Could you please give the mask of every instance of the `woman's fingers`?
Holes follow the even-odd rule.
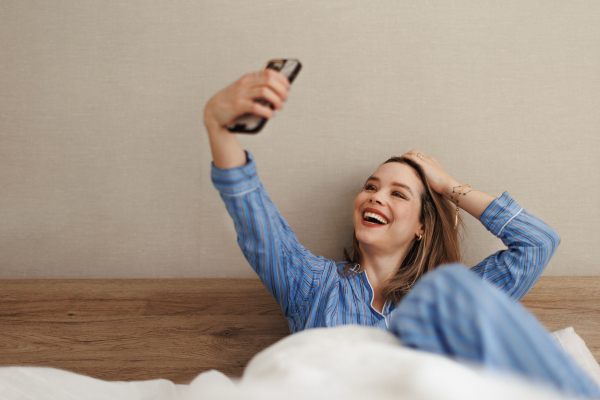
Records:
[[[270,89],[274,93],[283,101],[287,100],[287,96],[290,86],[289,82],[285,76],[274,70],[270,69],[267,69],[262,71],[253,73],[249,73],[243,76],[237,83],[241,90],[248,89],[250,90],[260,88]]]
[[[423,153],[415,149],[411,151],[411,156],[413,156],[417,158],[422,161],[426,155],[426,154]]]
[[[269,119],[274,116],[273,110],[269,107],[253,100],[254,99],[244,99],[238,103],[238,108],[236,113],[239,117],[239,115],[249,114],[253,114],[257,116]]]
[[[248,93],[249,97],[256,99],[263,99],[272,104],[274,108],[279,110],[283,108],[283,99],[274,91],[270,87],[264,86],[258,86],[250,89]]]
[[[276,71],[271,69],[267,69],[256,74],[257,82],[251,88],[255,90],[258,89],[258,97],[269,100],[274,106],[276,102],[281,107],[282,102],[286,101],[290,86],[289,82],[285,76]],[[280,107],[275,107],[279,109]]]
[[[273,105],[274,109],[283,109],[283,103],[287,98],[288,89],[289,84],[286,77],[279,73],[273,70],[266,70],[251,75],[243,91],[244,93],[240,95],[241,99],[240,104],[243,106],[240,112],[255,114],[261,117],[270,118],[274,115],[271,108],[263,102],[258,102],[254,100],[264,100]]]
[[[428,181],[432,189],[439,194],[444,194],[455,185],[457,181],[452,176],[446,172],[436,159],[417,149],[413,149],[405,154],[404,156],[412,160],[422,167]]]
[[[417,158],[420,160],[423,160],[426,156],[426,154],[422,152],[417,149],[414,149],[406,153],[405,154],[404,156],[416,157]]]
[[[248,113],[267,118],[274,117],[271,108],[254,100],[262,99],[272,104],[275,109],[282,109],[282,103],[286,100],[289,89],[289,83],[286,77],[272,69],[258,72],[245,74],[239,79],[213,96],[205,108],[205,123],[224,127],[228,125],[240,116]]]
[[[283,102],[287,100],[287,96],[289,89],[289,83],[286,77],[276,71],[269,69],[258,72],[246,74],[238,82],[238,91],[236,94],[238,97],[238,101],[242,101],[246,106],[244,111],[248,113],[246,99],[257,100],[262,99],[272,104],[275,109],[282,109]],[[255,108],[262,113],[255,115],[263,116],[266,111],[261,106]]]

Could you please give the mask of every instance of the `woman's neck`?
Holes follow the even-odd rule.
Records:
[[[362,250],[361,259],[361,270],[365,270],[373,290],[375,299],[381,299],[381,290],[385,281],[387,280],[395,274],[400,263],[404,256],[404,254],[390,254],[386,255],[374,254],[371,252]]]

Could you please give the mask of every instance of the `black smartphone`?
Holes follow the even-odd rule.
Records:
[[[254,134],[259,132],[263,128],[268,119],[251,114],[246,114],[239,117],[231,124],[226,128],[233,133],[239,133]],[[300,61],[296,59],[277,59],[275,60],[270,60],[266,65],[264,69],[270,68],[275,70],[286,76],[291,84],[302,68]],[[264,105],[268,105],[273,110],[274,106],[264,99],[256,99],[254,100]]]

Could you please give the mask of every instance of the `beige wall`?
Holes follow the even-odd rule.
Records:
[[[600,187],[600,1],[378,1],[116,1],[0,1],[0,278],[99,278],[254,277],[237,247],[233,226],[210,179],[210,154],[202,120],[203,105],[215,92],[273,57],[298,57],[304,65],[283,111],[256,137],[243,137],[244,146],[255,154],[265,186],[303,244],[315,253],[338,260],[350,240],[352,203],[365,178],[388,156],[417,148],[435,156],[455,178],[498,196],[506,190],[523,206],[558,230],[563,241],[545,274],[550,275],[600,275]],[[465,261],[472,265],[503,245],[469,216]]]

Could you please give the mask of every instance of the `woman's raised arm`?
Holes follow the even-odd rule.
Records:
[[[234,83],[215,94],[208,102],[204,110],[204,123],[208,133],[214,165],[221,169],[231,169],[245,165],[247,161],[245,153],[236,135],[229,132],[226,127],[238,117],[248,113],[269,119],[274,116],[274,110],[253,100],[260,98],[267,100],[278,110],[282,109],[282,104],[286,100],[290,85],[285,76],[271,69],[259,72],[246,74]]]
[[[498,199],[490,195],[463,185],[449,175],[434,158],[416,150],[403,155],[421,165],[433,190],[443,195],[456,204],[476,218],[493,234],[502,240],[509,249],[498,251],[471,268],[474,272],[495,285],[515,300],[522,298],[534,284],[542,273],[561,241],[557,232],[541,220],[521,208],[506,192]]]
[[[278,111],[287,97],[289,86],[287,78],[274,70],[266,70],[259,73],[247,74],[212,97],[205,107],[204,121],[209,137],[213,158],[211,176],[213,183],[219,192],[233,221],[240,249],[265,286],[278,302],[282,309],[292,332],[304,329],[306,314],[311,308],[315,293],[314,288],[323,275],[324,269],[334,270],[335,264],[321,257],[316,257],[300,244],[292,230],[270,199],[258,176],[256,165],[251,154],[245,152],[235,134],[231,133],[225,128],[239,116],[250,113],[266,118],[273,117],[273,110],[258,103],[253,99],[262,98],[273,104]]]

